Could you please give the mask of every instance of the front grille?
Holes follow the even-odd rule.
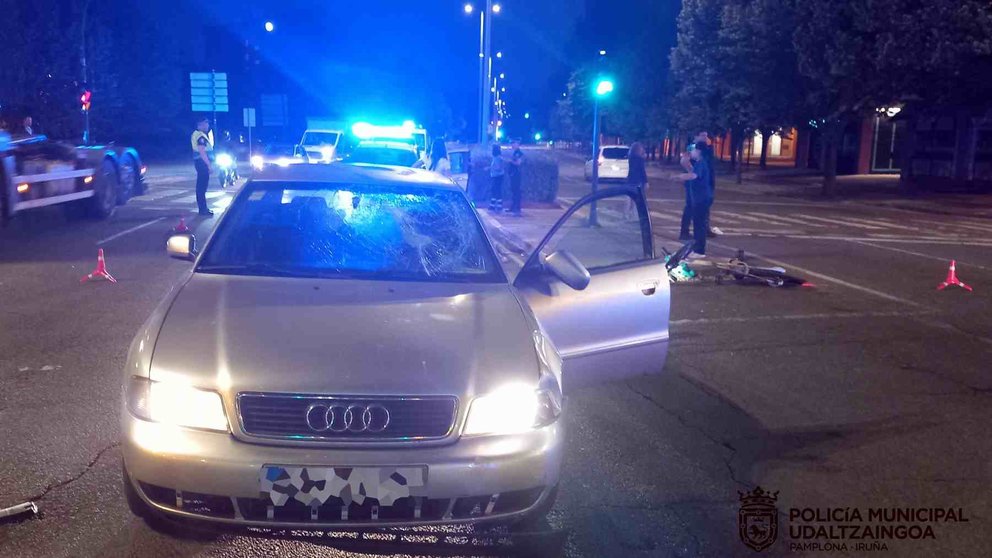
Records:
[[[523,511],[536,503],[544,489],[540,487],[497,494],[463,497],[455,499],[435,499],[406,497],[395,500],[392,506],[380,507],[376,498],[366,498],[362,505],[352,502],[346,507],[341,499],[332,497],[314,509],[292,498],[284,506],[272,507],[269,501],[257,498],[234,498],[189,492],[178,492],[173,489],[141,482],[141,489],[149,499],[168,509],[185,511],[198,516],[218,518],[242,518],[249,521],[308,523],[319,525],[386,522],[391,521],[403,522],[464,520]]]
[[[244,431],[249,435],[267,437],[345,441],[407,441],[444,438],[451,430],[456,416],[457,400],[453,397],[377,397],[373,398],[278,394],[241,393],[238,397],[238,406]],[[360,410],[373,407],[376,412],[368,429],[364,427]],[[335,407],[333,415],[334,425],[326,429],[324,408]],[[350,426],[345,424],[343,409],[353,408]],[[388,412],[388,422],[382,427],[382,409]],[[308,410],[312,418],[308,424]]]

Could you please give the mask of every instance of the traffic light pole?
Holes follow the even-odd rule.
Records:
[[[597,94],[594,98],[593,125],[593,139],[592,168],[591,189],[592,195],[598,191],[599,171],[600,131],[599,133],[599,97]],[[590,204],[589,227],[599,227],[596,202],[594,201]]]
[[[84,110],[84,122],[83,145],[90,145],[90,123],[89,110]]]

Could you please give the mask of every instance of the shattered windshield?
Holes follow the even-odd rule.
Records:
[[[232,206],[197,267],[198,272],[249,275],[361,278],[393,280],[501,282],[505,280],[469,203],[459,192],[403,187],[314,184],[256,183],[248,184]]]

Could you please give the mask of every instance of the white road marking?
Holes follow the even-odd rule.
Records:
[[[812,216],[804,214],[798,214],[795,216],[808,219],[846,226],[874,230],[883,230],[885,228],[874,225],[870,225],[845,221],[844,220],[834,219]]]
[[[917,311],[913,312],[897,311],[890,312],[844,312],[770,316],[754,316],[707,318],[701,318],[670,320],[669,325],[699,325],[729,323],[744,323],[756,321],[783,321],[833,319],[847,319],[911,317],[934,314],[930,311]]]
[[[950,235],[946,236],[913,237],[901,236],[888,236],[880,235],[853,237],[855,236],[823,235],[811,235],[805,234],[789,235],[779,235],[783,238],[805,240],[848,241],[864,241],[898,243],[921,243],[944,244],[957,244],[965,246],[977,246],[988,247],[992,246],[992,241],[988,240],[973,241],[966,237],[954,236]]]
[[[911,255],[942,262],[949,263],[953,258],[941,257],[914,251],[886,246],[882,246],[869,242],[854,240],[849,241],[857,244],[904,254]],[[969,263],[959,260],[955,260],[957,264],[988,271],[991,269],[981,265]]]
[[[165,219],[165,217],[160,217],[147,222],[125,230],[101,240],[96,243],[99,246],[126,235],[154,224]]]
[[[796,219],[757,212],[751,212],[748,214],[770,220],[775,220],[793,224],[797,224],[812,228],[823,228],[827,225],[812,223]]]
[[[681,223],[681,218],[666,214],[656,210],[653,210],[649,212],[651,216],[659,219],[671,221],[678,223]]]
[[[892,301],[915,307],[924,307],[924,305],[864,286],[848,282],[841,279],[817,272],[791,264],[759,255],[749,251],[748,253],[753,257],[770,263],[774,265],[786,268],[790,268],[808,276],[813,277],[868,294]],[[737,249],[717,242],[709,241],[707,243],[736,253]]]
[[[764,219],[750,216],[742,214],[738,214],[730,212],[714,210],[710,212],[713,214],[717,214],[728,217],[732,219],[754,222],[765,224],[784,224],[782,223],[770,223],[768,219]]]

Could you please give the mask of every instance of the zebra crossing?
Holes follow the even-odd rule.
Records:
[[[718,228],[727,236],[773,236],[811,238],[843,238],[849,236],[868,239],[887,239],[910,238],[992,242],[992,222],[980,218],[950,217],[943,221],[937,216],[922,214],[884,213],[852,205],[834,206],[807,204],[796,204],[784,215],[773,213],[774,209],[755,202],[741,203],[718,203],[711,212],[711,225]],[[673,200],[653,200],[649,201],[651,216],[655,230],[666,235],[679,232],[682,216],[682,206]],[[561,203],[573,204],[578,198],[560,198]]]
[[[188,188],[160,187],[153,186],[143,195],[134,197],[131,202],[144,209],[155,211],[180,211],[186,209],[190,211],[196,211],[196,197],[194,192]],[[208,190],[206,194],[208,205],[215,211],[223,210],[230,204],[238,190],[236,188],[225,190]]]

